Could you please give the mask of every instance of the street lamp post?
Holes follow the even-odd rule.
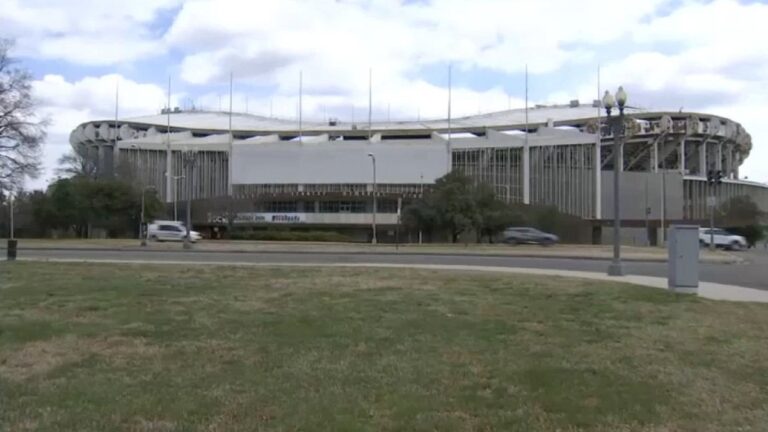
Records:
[[[9,225],[10,231],[9,239],[11,240],[15,240],[14,235],[15,237],[14,220],[14,198],[13,194],[9,194],[9,209],[10,213],[9,217],[10,227]]]
[[[193,168],[195,163],[196,155],[195,151],[186,151],[183,155],[183,164],[188,183],[188,187],[186,205],[186,236],[184,237],[183,248],[186,249],[191,249],[192,245],[190,236],[191,226],[191,211],[192,185],[193,177],[190,172]]]
[[[166,170],[165,174],[168,184],[170,184],[172,189],[172,194],[171,198],[173,202],[173,220],[178,222],[177,201],[177,197],[178,181],[186,176],[182,175],[177,176],[169,175]],[[170,182],[174,182],[171,184]]]
[[[627,99],[627,95],[622,86],[619,86],[615,99],[607,89],[602,100],[603,105],[606,111],[608,123],[611,129],[613,137],[613,170],[614,174],[613,189],[614,218],[613,237],[613,259],[608,269],[608,276],[623,276],[624,272],[621,260],[620,233],[620,179],[623,161],[622,154],[622,150],[624,134],[624,109]],[[619,113],[618,117],[612,117],[611,112],[614,105],[618,107]]]
[[[15,239],[14,226],[14,199],[13,190],[9,195],[9,235],[7,242],[6,256],[8,261],[12,261],[16,259],[17,253],[17,240]]]
[[[146,187],[142,190],[141,197],[141,212],[140,233],[141,241],[140,245],[143,247],[147,246],[147,242],[148,230],[146,229],[145,210],[145,193],[150,190],[156,191],[155,186]]]
[[[376,159],[374,153],[368,153],[368,156],[372,159],[373,177],[373,185],[372,189],[373,195],[373,200],[372,223],[372,244],[377,244],[377,229],[376,224],[377,202],[377,194],[376,171]]]
[[[174,217],[174,221],[178,221],[178,213],[177,209],[178,199],[178,181],[185,178],[184,174],[177,176],[172,176],[173,180],[173,197]]]

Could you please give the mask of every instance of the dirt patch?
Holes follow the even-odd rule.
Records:
[[[10,352],[0,352],[0,376],[16,381],[20,381],[37,376],[44,375],[53,370],[64,365],[80,361],[92,355],[102,356],[111,362],[119,364],[135,359],[158,355],[161,349],[156,346],[147,344],[144,339],[115,336],[103,338],[79,338],[72,336],[67,336],[43,341],[37,341],[24,344],[20,349]]]

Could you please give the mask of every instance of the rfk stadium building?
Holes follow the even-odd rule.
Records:
[[[375,217],[384,241],[400,221],[400,207],[419,196],[450,170],[457,170],[493,187],[498,197],[508,202],[551,206],[592,223],[592,241],[608,241],[612,230],[600,228],[612,221],[613,169],[622,170],[621,213],[625,243],[655,243],[664,226],[677,222],[705,223],[709,213],[707,198],[712,193],[720,204],[733,197],[748,195],[764,210],[768,212],[768,186],[739,178],[739,168],[752,151],[751,137],[737,121],[711,114],[626,109],[624,143],[617,167],[613,161],[613,137],[597,102],[585,105],[573,100],[569,105],[537,106],[528,110],[517,109],[447,120],[350,123],[332,119],[326,122],[299,122],[238,113],[171,110],[152,116],[86,122],[73,130],[69,142],[98,161],[98,175],[127,177],[145,187],[154,187],[166,203],[193,201],[193,220],[195,227],[224,229],[228,218],[240,225],[345,230],[362,238],[368,235],[373,218],[373,154],[375,158],[377,210]],[[708,171],[721,171],[725,180],[715,187],[707,184]]]

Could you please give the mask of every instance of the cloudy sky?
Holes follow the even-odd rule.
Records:
[[[700,1],[670,0],[193,0],[0,0],[0,37],[16,39],[12,54],[35,75],[35,95],[52,121],[45,150],[46,175],[30,184],[44,186],[58,157],[68,150],[68,132],[84,121],[114,117],[115,86],[119,81],[121,117],[156,113],[165,105],[168,76],[172,79],[172,105],[218,110],[228,106],[228,82],[230,71],[235,75],[234,110],[287,118],[296,117],[299,70],[304,72],[304,118],[320,120],[330,115],[346,119],[367,117],[368,71],[373,69],[374,117],[379,120],[445,117],[448,63],[453,64],[453,112],[459,115],[521,107],[524,102],[524,69],[528,64],[531,103],[566,103],[573,98],[589,102],[597,96],[597,69],[600,64],[602,86],[613,89],[622,83],[629,92],[631,105],[652,109],[680,109],[718,114],[740,121],[753,138],[755,148],[741,171],[752,180],[768,182],[768,110],[768,2],[729,0]]]

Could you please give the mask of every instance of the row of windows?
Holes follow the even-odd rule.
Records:
[[[350,201],[349,200],[337,201],[293,201],[289,200],[271,201],[267,201],[256,203],[256,210],[260,212],[271,213],[370,213],[373,207],[373,203],[371,199],[366,200]],[[396,213],[398,208],[398,204],[397,200],[389,199],[377,199],[377,213]]]

